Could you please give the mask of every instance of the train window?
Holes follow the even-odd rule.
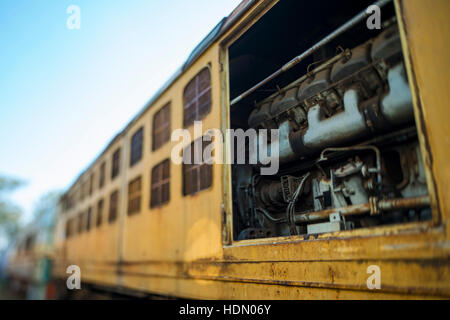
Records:
[[[80,201],[83,201],[85,197],[85,184],[83,181],[80,185]]]
[[[156,150],[162,146],[165,142],[169,141],[170,137],[170,108],[171,104],[169,102],[156,113],[153,118],[153,127],[152,146],[152,150]]]
[[[89,183],[89,195],[91,196],[93,192],[94,188],[94,173],[91,173]]]
[[[159,206],[168,202],[170,198],[170,162],[168,158],[162,162],[154,167],[151,174],[151,199],[150,206],[151,208]]]
[[[110,196],[109,216],[108,219],[109,223],[113,223],[116,220],[117,216],[118,209],[119,193],[117,189],[116,191],[112,192]]]
[[[66,219],[65,228],[65,238],[69,238],[71,236],[70,232],[71,224],[70,225],[71,220],[69,218],[67,221]]]
[[[25,251],[29,251],[34,247],[35,239],[35,235],[30,235],[26,237],[25,244]]]
[[[83,189],[84,194],[83,192],[83,198],[86,198],[89,194],[89,182],[90,181],[86,180],[83,185],[84,191]]]
[[[61,213],[63,213],[67,211],[68,209],[67,204],[68,206],[68,202],[67,195],[68,194],[64,195],[60,198],[60,203],[62,211]]]
[[[89,194],[89,182],[87,179],[84,183],[84,197],[86,198]]]
[[[84,213],[82,212],[80,212],[78,216],[78,233],[81,234],[84,230]]]
[[[141,182],[141,178],[139,175],[139,177],[133,180],[129,183],[128,194],[128,215],[139,213],[141,208],[141,188],[142,184]]]
[[[83,199],[82,185],[80,181],[78,188],[77,186],[76,195],[76,199],[81,202]]]
[[[210,112],[211,108],[211,80],[210,69],[207,67],[205,67],[188,83],[184,90],[183,98],[184,108],[184,126],[187,127],[193,124],[195,120],[200,120]]]
[[[91,227],[92,212],[92,208],[90,207],[89,206],[87,213],[87,215],[86,220],[87,218],[86,225],[86,229],[88,233]]]
[[[183,195],[189,195],[194,194],[202,190],[209,188],[212,184],[212,165],[204,162],[203,155],[204,151],[211,142],[209,141],[204,141],[201,137],[195,141],[183,151]],[[200,147],[196,147],[197,144]]]
[[[119,148],[114,152],[112,162],[112,166],[111,179],[113,179],[119,174],[120,168],[120,153],[121,149]]]
[[[71,218],[66,221],[66,238],[70,238],[73,234],[74,228],[74,220],[75,219]]]
[[[103,162],[100,167],[100,171],[99,184],[99,189],[103,188],[105,181],[105,176],[106,162]]]
[[[73,192],[69,192],[67,196],[67,210],[70,210],[72,206],[73,202]]]
[[[104,203],[103,199],[102,199],[98,201],[97,208],[96,225],[97,227],[101,226],[102,222],[103,210],[103,203]]]
[[[132,166],[141,160],[142,155],[143,137],[143,127],[140,127],[137,132],[134,133],[131,140],[131,146],[130,163],[130,167]]]
[[[69,221],[70,226],[69,227],[69,232],[70,236],[73,236],[76,232],[75,228],[76,228],[75,222],[75,218],[71,218]]]

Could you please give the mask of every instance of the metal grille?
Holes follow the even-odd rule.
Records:
[[[195,120],[200,120],[206,116],[210,112],[211,108],[211,79],[209,67],[205,67],[191,80],[185,88],[183,98],[184,96],[184,126],[187,127],[193,124]]]
[[[103,213],[103,199],[102,199],[98,201],[97,208],[96,225],[98,227],[100,227],[102,223]]]
[[[100,171],[99,184],[99,189],[100,189],[104,186],[105,180],[105,174],[106,164],[107,163],[103,162],[100,167]]]
[[[128,215],[139,213],[141,208],[141,178],[139,175],[139,177],[133,180],[129,183],[128,194]]]
[[[112,193],[111,192],[110,199],[109,215],[108,219],[109,223],[111,223],[115,221],[117,217],[118,207],[119,196],[119,192],[117,190]]]
[[[156,150],[162,146],[165,142],[169,141],[170,137],[170,106],[171,106],[170,102],[163,107],[154,115],[153,122],[152,150]]]
[[[151,174],[151,199],[150,206],[151,208],[156,207],[169,202],[170,198],[170,162],[168,158],[162,162],[154,167]]]
[[[119,148],[114,152],[112,162],[112,168],[111,179],[113,179],[119,174],[120,168],[120,153],[121,149]]]
[[[132,166],[141,160],[142,155],[143,135],[143,127],[141,127],[137,132],[133,134],[131,141],[131,149],[130,162],[130,166]]]
[[[202,190],[209,188],[212,184],[212,165],[204,163],[203,155],[204,149],[212,142],[208,141],[201,141],[199,144],[200,148],[195,148],[195,142],[183,150],[183,191],[184,195],[194,194]],[[199,160],[197,164],[195,163],[195,159]],[[185,164],[190,163],[192,164]]]

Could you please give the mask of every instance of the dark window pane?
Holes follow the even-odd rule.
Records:
[[[94,174],[93,172],[90,176],[89,187],[89,195],[91,196],[93,192],[94,188]]]
[[[80,233],[81,234],[84,230],[84,213],[79,213],[78,218],[78,233]]]
[[[118,211],[118,207],[119,195],[118,191],[115,191],[111,194],[110,199],[109,217],[108,219],[110,224],[116,220]]]
[[[92,211],[91,207],[89,207],[87,213],[86,230],[89,231],[91,227]]]
[[[88,193],[88,181],[84,181],[83,183],[82,181],[80,188],[81,188],[80,193],[81,191],[80,199],[81,201],[84,200]]]
[[[104,161],[101,165],[100,170],[99,185],[99,189],[100,189],[104,186],[105,180],[105,172],[106,164]]]
[[[134,133],[131,139],[131,147],[130,162],[130,166],[132,166],[142,159],[142,154],[143,134],[143,127],[142,127],[135,133]]]
[[[65,238],[69,238],[71,235],[71,219],[67,219],[66,221],[65,230]]]
[[[101,226],[102,222],[103,214],[103,199],[102,199],[100,200],[99,201],[97,207],[96,225],[97,227]]]
[[[156,150],[159,148],[170,139],[170,102],[163,107],[154,115],[153,122],[152,150]]]
[[[119,148],[114,152],[112,162],[112,169],[111,178],[113,179],[119,174],[120,168],[120,153],[121,149]]]

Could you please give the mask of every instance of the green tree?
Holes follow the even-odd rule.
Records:
[[[7,195],[18,188],[23,185],[23,182],[17,179],[0,176],[0,235],[6,236],[9,240],[13,239],[17,235],[19,228],[19,222],[22,212],[20,208],[7,199]]]
[[[46,215],[50,215],[53,214],[57,207],[60,198],[62,194],[62,192],[58,191],[50,191],[41,196],[35,205],[33,211],[33,220],[35,221],[39,220]]]

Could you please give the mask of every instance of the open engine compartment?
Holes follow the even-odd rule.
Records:
[[[281,77],[270,82],[252,95],[231,107],[231,129],[279,129],[279,156],[280,168],[277,174],[269,176],[260,175],[260,165],[244,164],[232,164],[233,214],[233,238],[238,240],[297,235],[310,235],[431,219],[428,192],[414,118],[412,99],[404,64],[400,37],[393,4],[383,9],[383,28],[377,31],[367,29],[365,21],[319,50],[310,58]],[[231,99],[248,87],[254,75],[253,84],[271,72],[270,63],[263,63],[267,50],[260,56],[248,52],[256,52],[255,44],[259,39],[265,46],[276,46],[277,33],[288,32],[296,22],[287,21],[285,26],[272,26],[275,30],[265,34],[272,15],[276,16],[285,12],[293,20],[292,12],[313,12],[314,8],[299,7],[298,2],[283,0],[273,8],[237,41],[230,48],[230,87]],[[318,42],[321,36],[342,24],[354,14],[371,4],[363,1],[356,6],[347,1],[339,2],[321,0],[310,6],[321,5],[328,8],[316,22],[332,21],[316,28],[315,32],[304,29],[305,36],[298,32],[291,38],[292,46],[284,50],[295,50],[299,42],[306,47]],[[254,45],[246,45],[246,39]]]

